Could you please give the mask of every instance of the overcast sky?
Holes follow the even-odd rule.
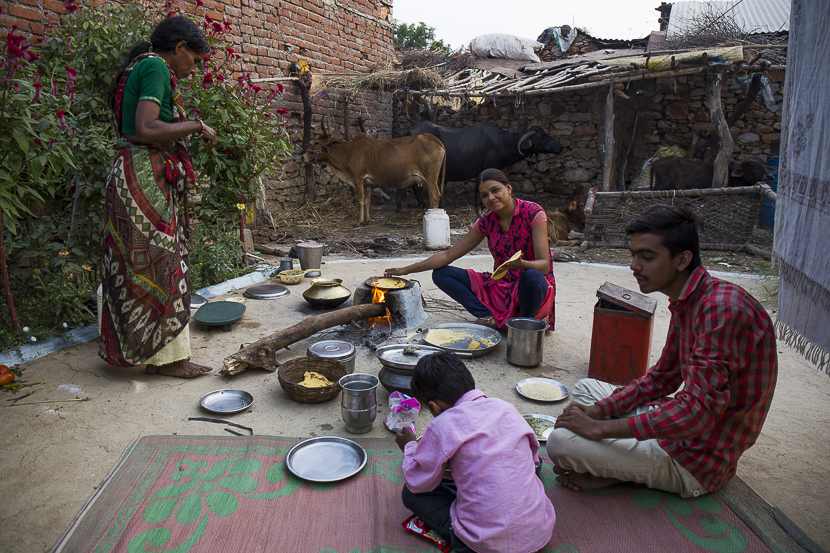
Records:
[[[417,24],[421,22],[436,29],[436,40],[442,40],[454,49],[467,45],[472,38],[486,33],[505,33],[535,40],[548,27],[566,25],[582,28],[596,38],[617,39],[643,38],[653,30],[659,30],[658,18],[660,13],[654,10],[660,5],[660,0],[424,0],[394,0],[393,15],[398,22]]]

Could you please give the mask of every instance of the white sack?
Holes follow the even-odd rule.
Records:
[[[513,35],[503,34],[488,34],[475,37],[470,44],[470,50],[476,57],[490,57],[529,61],[538,63],[542,60],[535,54],[534,50],[542,47],[543,45],[535,40],[522,38]]]

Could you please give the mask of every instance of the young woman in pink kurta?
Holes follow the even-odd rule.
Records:
[[[512,186],[505,174],[497,169],[487,169],[478,176],[476,189],[478,197],[488,211],[478,219],[466,236],[448,250],[438,253],[423,261],[401,268],[386,269],[384,273],[391,276],[433,270],[433,280],[437,286],[478,318],[476,323],[496,328],[504,327],[508,318],[520,316],[547,320],[553,330],[554,322],[555,281],[547,236],[547,227],[544,209],[537,204],[512,197]],[[522,251],[521,258],[508,264],[509,271],[501,280],[490,279],[491,273],[465,270],[450,266],[452,262],[468,253],[485,238],[494,260],[494,269],[506,261],[516,252]]]

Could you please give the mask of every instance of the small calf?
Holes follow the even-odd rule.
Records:
[[[585,203],[587,200],[587,195],[583,194],[576,197],[567,208],[559,208],[555,211],[546,211],[547,221],[547,232],[550,246],[578,245],[580,240],[568,240],[569,236],[572,232],[579,232],[584,229],[586,218],[584,211]]]

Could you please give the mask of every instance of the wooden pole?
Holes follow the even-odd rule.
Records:
[[[713,75],[710,97],[710,117],[719,138],[720,146],[714,164],[714,174],[712,184],[712,188],[720,188],[728,186],[729,170],[729,164],[734,148],[734,142],[732,138],[731,133],[723,112],[721,96],[721,88],[724,77],[724,73]]]
[[[614,132],[614,84],[613,80],[609,87],[606,102],[604,118],[605,138],[604,143],[603,176],[601,187],[602,191],[606,192],[611,191],[611,179],[613,166]]]
[[[350,122],[350,109],[348,97],[347,95],[344,95],[344,141],[351,141]]]
[[[303,120],[304,126],[302,146],[302,151],[307,152],[311,146],[312,128],[312,111],[310,98],[308,89],[299,81],[298,86],[301,95],[303,106]],[[314,201],[316,194],[316,184],[314,178],[312,162],[305,163],[305,196],[306,202],[310,204]]]

